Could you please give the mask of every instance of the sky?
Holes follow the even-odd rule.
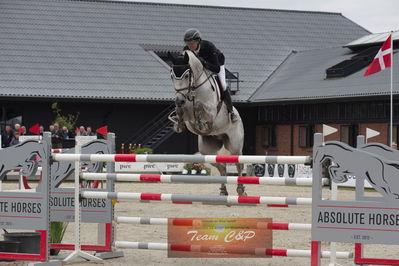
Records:
[[[399,30],[399,0],[328,0],[330,1],[322,0],[244,0],[194,0],[142,0],[138,1],[126,0],[119,0],[119,1],[142,2],[172,3],[185,4],[223,6],[262,8],[296,10],[334,12],[341,13],[346,17],[373,33],[386,32],[393,30]]]

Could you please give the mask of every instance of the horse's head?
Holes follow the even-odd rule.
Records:
[[[177,106],[183,106],[186,97],[190,97],[189,93],[195,88],[195,84],[198,79],[201,75],[203,71],[203,66],[200,60],[196,56],[193,52],[186,50],[180,56],[174,57],[169,53],[168,55],[172,62],[171,76],[173,84],[175,89],[178,93],[176,101]]]

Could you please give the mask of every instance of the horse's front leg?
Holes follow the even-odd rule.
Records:
[[[184,119],[183,120],[184,110],[185,99],[182,95],[178,94],[176,97],[175,102],[175,107],[176,105],[175,112],[176,115],[174,116],[171,115],[169,118],[174,124],[173,129],[176,133],[180,133],[184,132],[185,128]]]
[[[210,114],[210,112],[208,109],[204,104],[200,102],[196,102],[194,105],[194,115],[196,126],[196,128],[200,131],[208,133],[212,130],[213,124],[213,119]]]

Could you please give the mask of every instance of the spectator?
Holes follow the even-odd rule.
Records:
[[[62,148],[62,144],[63,134],[61,130],[59,130],[59,128],[58,124],[54,124],[53,127],[54,130],[53,130],[51,134],[52,143],[53,148]]]
[[[62,130],[63,139],[69,139],[70,137],[69,131],[67,127],[65,125],[64,127],[63,125]]]
[[[50,133],[53,134],[54,132],[54,125],[50,125],[49,128]]]
[[[2,146],[4,148],[9,147],[9,145],[13,137],[13,134],[11,125],[7,125],[6,124],[5,129],[1,134]]]
[[[88,126],[86,130],[86,135],[89,136],[95,136],[95,134],[96,133],[92,132],[92,127]]]
[[[44,131],[44,127],[45,126],[41,125],[39,127],[39,135],[42,135],[43,136]]]
[[[19,138],[21,134],[19,131],[16,131],[14,134],[14,135],[9,145],[9,146],[13,146],[19,144]]]
[[[20,132],[21,126],[20,124],[16,123],[14,126],[13,133],[18,132]]]
[[[79,130],[76,135],[79,136],[87,136],[87,134],[85,130],[85,127],[84,126],[80,126]]]
[[[21,134],[19,135],[26,135],[26,133],[27,131],[25,126],[21,126],[19,131]]]

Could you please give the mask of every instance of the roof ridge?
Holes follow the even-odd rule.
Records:
[[[148,5],[173,6],[191,7],[204,8],[230,9],[244,10],[261,11],[274,11],[294,13],[303,13],[322,14],[339,15],[343,16],[342,13],[337,12],[317,11],[298,10],[280,9],[266,8],[244,7],[223,6],[215,5],[203,5],[189,4],[169,3],[147,2],[140,2],[124,0],[68,0],[66,1],[85,2],[93,2],[112,3],[125,4]]]

